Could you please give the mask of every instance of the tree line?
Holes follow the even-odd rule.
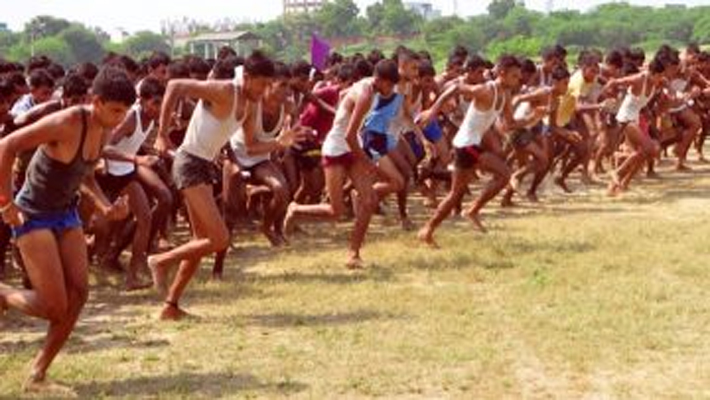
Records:
[[[663,43],[682,46],[692,41],[710,45],[710,6],[687,7],[670,5],[658,8],[617,3],[602,5],[587,12],[564,10],[547,14],[527,9],[521,0],[492,0],[486,14],[463,18],[453,16],[428,20],[406,7],[401,0],[383,0],[361,10],[353,0],[333,0],[314,12],[281,16],[269,22],[221,24],[219,29],[250,30],[262,38],[265,49],[278,58],[289,61],[308,57],[308,45],[313,32],[330,39],[361,38],[363,47],[376,38],[386,36],[405,38],[408,45],[429,50],[436,59],[443,59],[454,46],[461,45],[494,58],[505,51],[533,57],[544,47],[555,44],[576,48],[630,46],[651,50]],[[111,42],[109,34],[99,29],[49,16],[38,16],[26,24],[20,32],[0,31],[0,57],[17,61],[26,60],[32,53],[48,55],[65,66],[85,61],[98,62],[109,51],[128,54],[139,59],[156,50],[181,55],[186,49],[170,49],[166,29],[161,33],[145,31],[128,36],[120,43]],[[211,30],[210,26],[202,24],[195,34]]]

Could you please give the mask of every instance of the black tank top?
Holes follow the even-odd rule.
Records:
[[[83,159],[83,149],[88,130],[86,110],[81,107],[82,127],[80,143],[75,156],[68,164],[51,158],[41,148],[36,151],[28,167],[26,179],[15,201],[21,210],[30,216],[37,216],[67,212],[77,205],[78,199],[77,193],[83,180],[88,174],[93,172],[98,159],[89,161]]]

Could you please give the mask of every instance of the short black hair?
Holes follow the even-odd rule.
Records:
[[[580,68],[585,68],[589,67],[598,66],[599,61],[598,57],[594,54],[590,52],[584,55],[579,59],[578,63]]]
[[[366,77],[369,77],[373,75],[374,69],[373,65],[367,60],[362,59],[357,61],[353,64],[355,72],[354,79],[356,81]]]
[[[42,87],[55,88],[55,82],[51,75],[44,69],[36,69],[30,73],[28,81],[31,88],[38,88]]]
[[[623,68],[624,58],[622,53],[619,49],[614,49],[607,53],[605,60],[605,63],[619,69]]]
[[[256,49],[245,61],[244,66],[245,73],[252,77],[268,77],[266,78],[274,77],[275,73],[275,69],[274,62],[262,52]]]
[[[123,66],[128,73],[134,74],[138,73],[140,69],[140,65],[131,57],[126,55],[122,55],[117,58],[116,62]]]
[[[468,57],[469,54],[469,50],[465,47],[461,45],[457,45],[453,50],[450,55],[450,57],[456,57],[460,58],[464,60]]]
[[[570,74],[568,70],[561,66],[557,66],[559,67],[554,68],[551,74],[551,77],[552,81],[559,81],[564,80],[570,78]]]
[[[27,86],[27,82],[23,73],[18,71],[16,71],[6,75],[5,79],[6,79],[8,83],[10,83],[13,87],[19,86],[23,87]]]
[[[220,80],[231,79],[235,79],[235,69],[239,64],[239,60],[235,57],[228,57],[217,61],[212,69],[212,78]]]
[[[374,50],[371,50],[366,58],[369,63],[370,61],[370,64],[375,65],[380,61],[386,58],[384,54],[381,50],[377,49],[372,49]]]
[[[327,58],[326,65],[330,67],[340,64],[344,62],[344,58],[341,53],[335,52],[331,52],[328,56]]]
[[[236,57],[237,55],[236,51],[232,48],[228,46],[222,46],[219,50],[217,55],[217,59],[220,60],[230,57]]]
[[[292,69],[286,64],[282,62],[274,62],[274,78],[279,79],[289,79],[293,76],[292,73]],[[305,77],[309,77],[310,73],[309,69],[309,74]]]
[[[192,74],[207,75],[210,70],[210,66],[205,60],[201,58],[196,56],[191,56],[187,61],[187,65],[189,69],[189,73]]]
[[[171,61],[170,57],[165,53],[160,51],[156,51],[152,53],[147,62],[147,65],[150,70],[154,70],[158,68],[163,65],[167,67]]]
[[[467,59],[464,65],[465,70],[470,72],[475,71],[482,68],[486,69],[486,60],[478,54],[471,54]]]
[[[659,74],[664,72],[667,64],[665,64],[661,57],[654,57],[654,59],[650,62],[648,67],[649,71],[653,74]]]
[[[622,68],[622,74],[623,76],[627,76],[639,73],[640,71],[636,64],[630,61],[626,61],[628,62],[625,62]]]
[[[449,57],[447,61],[447,69],[456,66],[463,66],[465,62],[466,58],[467,57],[463,57],[454,54]]]
[[[46,70],[55,81],[61,80],[66,75],[66,71],[65,70],[61,65],[55,63],[51,63],[46,69]]]
[[[95,79],[98,74],[99,70],[95,64],[88,62],[80,64],[76,69],[75,72],[84,78],[87,82],[91,82]]]
[[[526,58],[521,60],[521,71],[526,74],[535,74],[537,71],[537,67],[533,60]]]
[[[61,84],[62,90],[62,95],[65,97],[71,97],[84,96],[88,93],[89,85],[85,79],[79,75],[75,73],[69,73],[63,80]]]
[[[699,44],[696,42],[690,42],[686,47],[687,54],[688,53],[693,54],[700,54],[701,52],[701,50]]]
[[[290,71],[290,75],[296,78],[306,78],[306,79],[310,78],[310,74],[312,69],[312,65],[302,59],[291,64]]]
[[[162,98],[165,92],[165,88],[164,84],[157,79],[152,77],[146,77],[142,82],[139,89],[139,94],[140,98],[145,99],[149,99]]]
[[[379,78],[390,82],[395,84],[399,82],[400,78],[398,67],[397,63],[391,60],[380,60],[375,67],[374,71],[374,75]]]
[[[355,75],[355,67],[351,64],[342,64],[338,66],[337,76],[339,81],[344,82],[349,82],[353,80]]]
[[[419,76],[422,77],[433,77],[436,75],[436,71],[434,66],[431,61],[427,60],[422,60],[419,64]]]
[[[46,69],[51,63],[52,65],[52,60],[48,57],[44,55],[34,56],[30,58],[28,62],[27,69],[28,74],[35,70],[42,69]]]
[[[553,59],[557,59],[559,58],[559,54],[558,53],[554,47],[548,47],[544,49],[543,49],[541,53],[542,60],[544,61],[548,61]]]
[[[110,102],[117,102],[129,106],[135,103],[136,99],[136,92],[134,86],[125,71],[116,67],[106,66],[101,69],[93,82],[92,89],[92,93],[97,96],[103,101]]]
[[[0,100],[7,101],[11,100],[15,93],[14,92],[14,86],[12,83],[5,79],[0,79]]]
[[[419,56],[416,52],[406,47],[402,46],[398,48],[398,49],[395,55],[396,57],[396,61],[399,62],[415,61],[415,62],[420,60]]]
[[[186,62],[180,61],[173,61],[167,68],[168,77],[171,79],[182,79],[190,77],[190,70]]]
[[[508,70],[516,68],[521,69],[523,68],[518,58],[512,55],[504,54],[499,59],[498,64],[498,68],[502,70]]]

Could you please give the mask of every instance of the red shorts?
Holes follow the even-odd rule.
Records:
[[[355,160],[355,156],[352,152],[348,152],[338,156],[322,156],[322,166],[325,168],[337,166],[349,167],[353,164]]]

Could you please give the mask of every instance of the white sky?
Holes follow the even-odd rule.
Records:
[[[81,22],[90,26],[98,26],[115,35],[119,28],[132,32],[145,29],[159,31],[161,21],[168,18],[179,18],[186,16],[200,21],[211,22],[227,17],[237,20],[269,20],[280,14],[282,10],[282,0],[197,0],[193,2],[181,0],[88,0],[3,0],[0,22],[8,23],[11,30],[20,30],[26,22],[34,16],[45,14]],[[463,16],[484,13],[489,2],[484,0],[458,0],[459,13]],[[599,4],[610,2],[610,0],[554,0],[555,9],[575,8],[586,9]],[[630,0],[631,4],[661,6],[667,3],[695,5],[709,5],[710,0]],[[453,13],[453,0],[430,0],[446,15]],[[525,0],[527,7],[538,10],[544,10],[547,0]],[[362,10],[377,0],[355,0]]]

